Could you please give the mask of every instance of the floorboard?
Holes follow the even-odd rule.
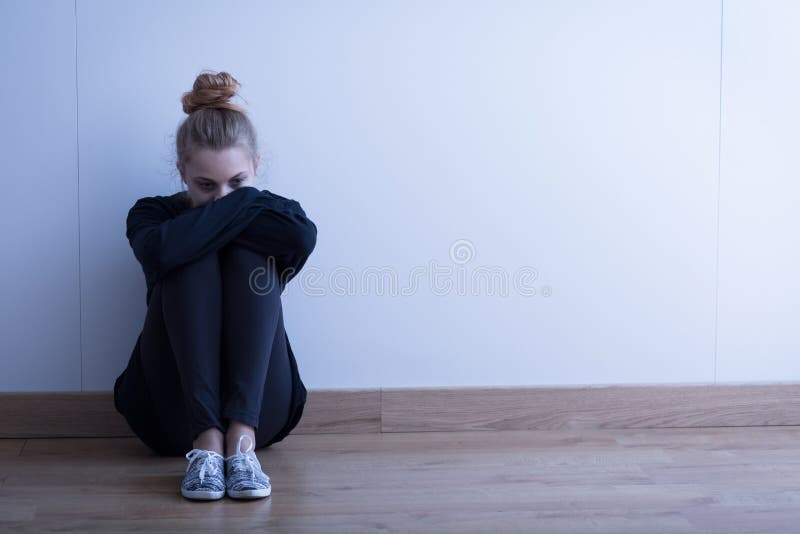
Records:
[[[551,431],[491,431],[291,435],[257,454],[273,485],[271,497],[247,503],[226,498],[212,502],[187,501],[179,492],[187,460],[157,456],[135,438],[0,439],[0,529],[23,531],[202,531],[270,529],[276,532],[495,532],[597,532],[620,533],[681,532],[797,532],[800,515],[800,428],[793,426]]]

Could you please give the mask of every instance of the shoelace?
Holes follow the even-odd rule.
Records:
[[[255,485],[256,481],[256,468],[265,477],[268,482],[269,478],[268,475],[264,474],[259,461],[252,449],[253,447],[253,442],[249,435],[243,433],[240,437],[237,443],[237,453],[231,457],[232,467],[241,468],[243,463],[246,468],[250,471],[251,476],[251,480]],[[244,438],[248,438],[249,442],[248,447],[245,451],[241,451],[241,445]]]
[[[189,460],[189,464],[187,467],[186,472],[188,472],[191,467],[194,460],[203,454],[206,456],[202,461],[199,474],[201,484],[203,483],[204,477],[207,470],[210,475],[215,475],[220,473],[219,466],[211,459],[216,452],[198,449],[193,449],[184,456]]]

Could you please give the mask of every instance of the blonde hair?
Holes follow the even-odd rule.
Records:
[[[219,150],[238,145],[245,147],[249,152],[254,164],[258,151],[257,135],[254,127],[244,109],[229,101],[237,95],[240,84],[232,75],[225,71],[217,72],[204,70],[196,78],[191,91],[183,93],[181,100],[184,112],[189,115],[178,127],[176,137],[177,164],[182,168],[191,157],[193,151],[200,148]]]

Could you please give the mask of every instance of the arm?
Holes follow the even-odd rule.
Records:
[[[156,197],[140,198],[129,211],[127,218],[127,237],[135,255],[146,274],[150,272],[157,273],[157,279],[176,267],[188,263],[220,247],[229,241],[252,221],[265,206],[256,201],[263,195],[256,187],[244,186],[219,199],[188,210],[173,217],[163,199]]]
[[[317,228],[298,202],[264,190],[265,202],[268,198],[274,209],[263,209],[233,241],[266,257],[274,257],[282,287],[298,274],[315,248],[317,235]]]

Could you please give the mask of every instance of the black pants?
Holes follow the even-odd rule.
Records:
[[[284,428],[292,415],[292,372],[287,352],[277,271],[272,262],[250,250],[230,243],[217,251],[173,270],[154,286],[141,335],[137,341],[139,361],[133,356],[124,377],[126,383],[120,388],[127,419],[140,438],[159,454],[173,456],[182,455],[189,451],[198,434],[214,426],[225,433],[231,418],[255,427],[256,448],[264,447]]]

